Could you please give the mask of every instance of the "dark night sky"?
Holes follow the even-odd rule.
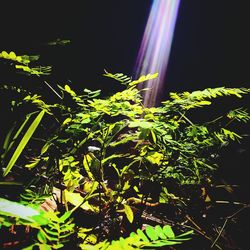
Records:
[[[249,30],[250,18],[247,6],[247,1],[240,0],[236,1],[225,0],[219,1],[182,1],[177,22],[168,72],[168,76],[167,80],[169,88],[173,89],[178,88],[184,89],[190,86],[199,88],[208,86],[215,87],[219,85],[234,86],[250,86],[249,62],[250,54],[250,46]]]
[[[53,74],[48,80],[67,81],[69,78],[75,87],[81,89],[85,87],[107,89],[115,89],[114,83],[106,80],[102,75],[104,68],[114,73],[119,72],[131,75],[149,11],[151,0],[129,0],[123,1],[111,0],[103,1],[84,0],[75,2],[53,1],[24,2],[2,5],[0,19],[0,28],[1,32],[0,49],[9,51],[13,50],[22,54],[41,54],[40,62],[46,65],[50,64],[54,65]],[[180,6],[165,84],[166,88],[166,96],[169,91],[177,91],[201,89],[208,87],[226,86],[231,87],[250,87],[250,72],[249,68],[250,48],[250,38],[248,38],[250,19],[247,6],[248,1],[240,0],[236,1],[228,0],[182,0]],[[59,47],[47,47],[45,43],[56,38],[69,39],[73,42],[69,46]]]

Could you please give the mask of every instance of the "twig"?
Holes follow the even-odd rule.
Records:
[[[190,216],[186,215],[185,217],[196,227],[194,228],[186,225],[183,227],[187,227],[190,228],[194,230],[206,238],[207,240],[212,241],[212,239],[208,236],[207,235],[205,231],[199,226],[194,222]],[[214,244],[218,249],[222,250],[223,249],[219,246],[220,245]]]
[[[44,79],[44,82],[53,92],[54,93],[62,100],[63,98],[50,84],[46,81]]]
[[[229,220],[236,216],[236,215],[242,211],[246,208],[249,208],[250,206],[250,205],[246,205],[244,206],[238,210],[233,214],[230,216],[226,217],[225,221],[224,222],[222,227],[213,243],[212,242],[211,248],[214,246],[220,237],[228,221]]]

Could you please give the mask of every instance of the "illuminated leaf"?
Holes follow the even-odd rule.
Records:
[[[152,163],[153,164],[155,164],[160,165],[164,157],[164,155],[155,151],[156,152],[149,152],[146,157],[146,159]]]
[[[129,83],[129,86],[133,86],[138,84],[142,82],[154,79],[158,77],[158,73],[154,73],[156,74],[149,74],[145,76],[146,75],[140,76],[141,77],[137,80],[135,80]]]
[[[84,167],[86,172],[87,173],[89,178],[92,180],[94,180],[94,177],[90,169],[91,169],[91,164],[94,164],[92,163],[93,161],[93,154],[89,154],[91,153],[84,155],[83,164]]]
[[[132,223],[134,218],[134,214],[133,211],[129,205],[125,204],[124,205],[124,210],[127,218],[130,223]]]
[[[63,121],[63,125],[67,124],[67,123],[71,122],[72,118],[69,117],[67,118]]]
[[[47,241],[46,237],[42,231],[39,231],[37,235],[38,240],[42,243],[46,243]]]
[[[170,238],[170,239],[175,237],[175,235],[170,225],[166,225],[163,227],[163,231],[165,235],[169,238]]]
[[[7,59],[9,56],[9,55],[6,51],[2,51],[1,53],[2,57]]]
[[[160,225],[156,225],[155,228],[155,232],[159,238],[164,239],[162,240],[166,239],[166,237],[162,228]]]
[[[145,230],[147,235],[150,239],[150,240],[154,241],[158,239],[158,236],[155,230],[152,226],[147,226]]]
[[[29,162],[31,163],[25,164],[25,167],[31,169],[37,166],[38,164],[41,160],[42,159],[36,158],[34,159],[33,159]]]
[[[12,60],[15,60],[16,59],[16,55],[12,50],[9,54],[9,58]]]
[[[144,128],[145,129],[152,128],[152,124],[154,123],[150,122],[144,121],[139,121],[137,122],[131,122],[129,123],[129,127],[133,128],[136,127]]]
[[[152,137],[153,142],[156,143],[156,136],[153,130],[150,130]]]
[[[3,176],[6,176],[10,171],[14,165],[20,155],[28,142],[37,128],[41,121],[43,116],[44,116],[45,112],[43,109],[37,116],[34,120],[30,126],[27,130],[20,142],[15,151],[4,171]]]

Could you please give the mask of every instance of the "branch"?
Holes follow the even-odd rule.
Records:
[[[238,210],[233,214],[230,216],[226,217],[225,221],[224,222],[222,227],[213,243],[212,242],[211,248],[214,246],[220,237],[228,221],[229,220],[236,216],[236,215],[244,210],[244,209],[249,208],[250,208],[250,205],[246,205],[244,206]]]

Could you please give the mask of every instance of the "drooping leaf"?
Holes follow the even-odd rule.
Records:
[[[132,223],[134,219],[134,215],[133,211],[129,205],[125,204],[124,205],[124,210],[127,218],[130,223]]]
[[[18,158],[22,152],[28,142],[37,128],[41,121],[43,116],[44,116],[45,112],[43,109],[37,116],[34,120],[30,126],[27,130],[20,142],[15,151],[4,171],[3,176],[5,176],[9,173],[16,162]]]

